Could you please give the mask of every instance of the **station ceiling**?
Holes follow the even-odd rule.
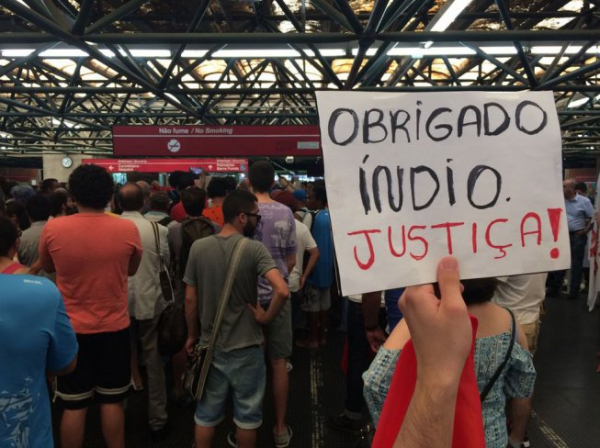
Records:
[[[111,125],[256,124],[317,124],[315,90],[434,91],[486,90],[491,91],[553,90],[562,127],[564,154],[571,157],[600,154],[600,0],[167,0],[0,0],[0,155],[33,156],[49,152],[107,155],[112,153]]]

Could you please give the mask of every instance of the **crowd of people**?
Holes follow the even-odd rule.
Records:
[[[174,172],[167,188],[145,179],[115,187],[112,176],[96,164],[76,167],[65,186],[47,178],[38,191],[1,178],[0,215],[0,332],[3,342],[0,363],[14,365],[0,375],[0,446],[53,446],[48,382],[62,410],[59,439],[62,448],[80,448],[83,444],[88,408],[99,405],[102,432],[108,448],[125,447],[125,401],[131,392],[148,388],[148,424],[152,439],[163,440],[171,429],[167,407],[169,396],[181,407],[193,404],[180,379],[189,359],[200,346],[214,349],[204,391],[195,405],[193,445],[197,448],[212,447],[216,426],[224,420],[226,400],[232,396],[236,431],[227,436],[232,447],[254,447],[263,416],[265,389],[272,388],[274,416],[272,435],[276,448],[284,448],[292,444],[294,431],[287,419],[292,350],[318,350],[327,343],[326,332],[336,284],[334,251],[326,188],[323,181],[305,184],[276,177],[272,164],[259,160],[250,166],[247,178],[239,183],[232,177],[198,178],[191,173]],[[452,426],[465,360],[472,348],[474,381],[478,391],[484,447],[528,447],[527,432],[536,375],[532,359],[537,347],[542,304],[546,294],[547,273],[463,281],[460,287],[457,260],[446,258],[439,267],[441,302],[431,286],[373,292],[346,298],[344,327],[347,334],[346,398],[343,412],[327,421],[334,430],[358,433],[363,427],[363,413],[366,406],[376,427],[386,420],[403,376],[394,373],[407,368],[400,360],[409,340],[414,343],[419,374],[401,430],[393,434],[391,444],[410,447],[452,446]],[[568,299],[578,298],[586,237],[592,225],[593,211],[590,201],[575,191],[575,182],[567,179],[564,188],[573,258]],[[171,277],[175,301],[184,304],[188,338],[177,353],[167,357],[159,351],[158,330],[161,314],[168,305],[160,279],[164,268]],[[552,294],[563,287],[564,273],[554,273],[548,281]],[[429,421],[440,422],[426,432],[418,429]],[[468,315],[479,321],[473,333]],[[165,374],[167,363],[174,375]]]

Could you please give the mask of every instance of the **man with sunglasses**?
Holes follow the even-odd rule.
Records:
[[[295,221],[292,211],[288,207],[273,200],[269,194],[274,185],[275,172],[271,164],[265,161],[257,161],[250,166],[248,175],[251,191],[256,195],[262,219],[261,224],[258,228],[254,239],[263,243],[269,251],[286,283],[295,264],[297,247]],[[288,299],[281,311],[271,323],[264,328],[267,342],[267,350],[273,373],[273,392],[276,424],[273,431],[276,448],[283,448],[288,447],[292,436],[292,430],[285,422],[289,389],[289,382],[287,366],[287,359],[292,355],[292,337],[291,304]],[[261,279],[258,288],[259,301],[263,307],[268,307],[274,293],[265,279]]]
[[[223,421],[228,394],[233,394],[234,422],[237,427],[235,435],[231,433],[228,438],[230,445],[245,448],[255,447],[256,441],[256,429],[262,425],[262,405],[266,381],[266,368],[264,358],[262,325],[267,325],[277,316],[287,299],[289,291],[273,259],[263,244],[256,241],[248,241],[241,254],[222,322],[220,327],[209,374],[202,398],[197,404],[195,416],[195,448],[211,447],[216,425]],[[186,285],[186,314],[188,330],[187,350],[190,355],[199,339],[200,344],[207,345],[210,339],[219,301],[233,251],[240,238],[252,236],[261,218],[255,196],[246,191],[234,191],[227,196],[223,204],[224,226],[219,234],[198,240],[192,245],[184,278]],[[257,285],[259,277],[265,278],[272,289],[272,300],[265,310],[257,302]]]

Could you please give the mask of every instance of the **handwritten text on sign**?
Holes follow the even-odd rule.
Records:
[[[462,278],[508,275],[568,268],[570,256],[561,179],[561,145],[559,125],[552,94],[547,92],[501,93],[409,93],[317,92],[328,197],[343,294],[353,294],[435,281],[437,264],[442,257],[450,254],[460,258]]]

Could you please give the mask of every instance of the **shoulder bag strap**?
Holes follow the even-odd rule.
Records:
[[[165,271],[162,258],[161,253],[159,237],[158,223],[152,222],[151,223],[153,229],[155,240],[156,249],[159,260],[160,272]]]
[[[510,309],[506,309],[509,313],[511,317],[511,338],[509,346],[503,362],[498,368],[483,390],[480,395],[480,401],[483,403],[493,386],[505,368],[511,356],[513,350],[516,337],[516,326],[514,314]]]
[[[230,260],[225,282],[220,296],[218,308],[213,326],[209,343],[209,350],[213,350],[223,318],[224,314],[230,295],[237,268],[244,248],[248,241],[244,236],[236,244],[232,254]]]

